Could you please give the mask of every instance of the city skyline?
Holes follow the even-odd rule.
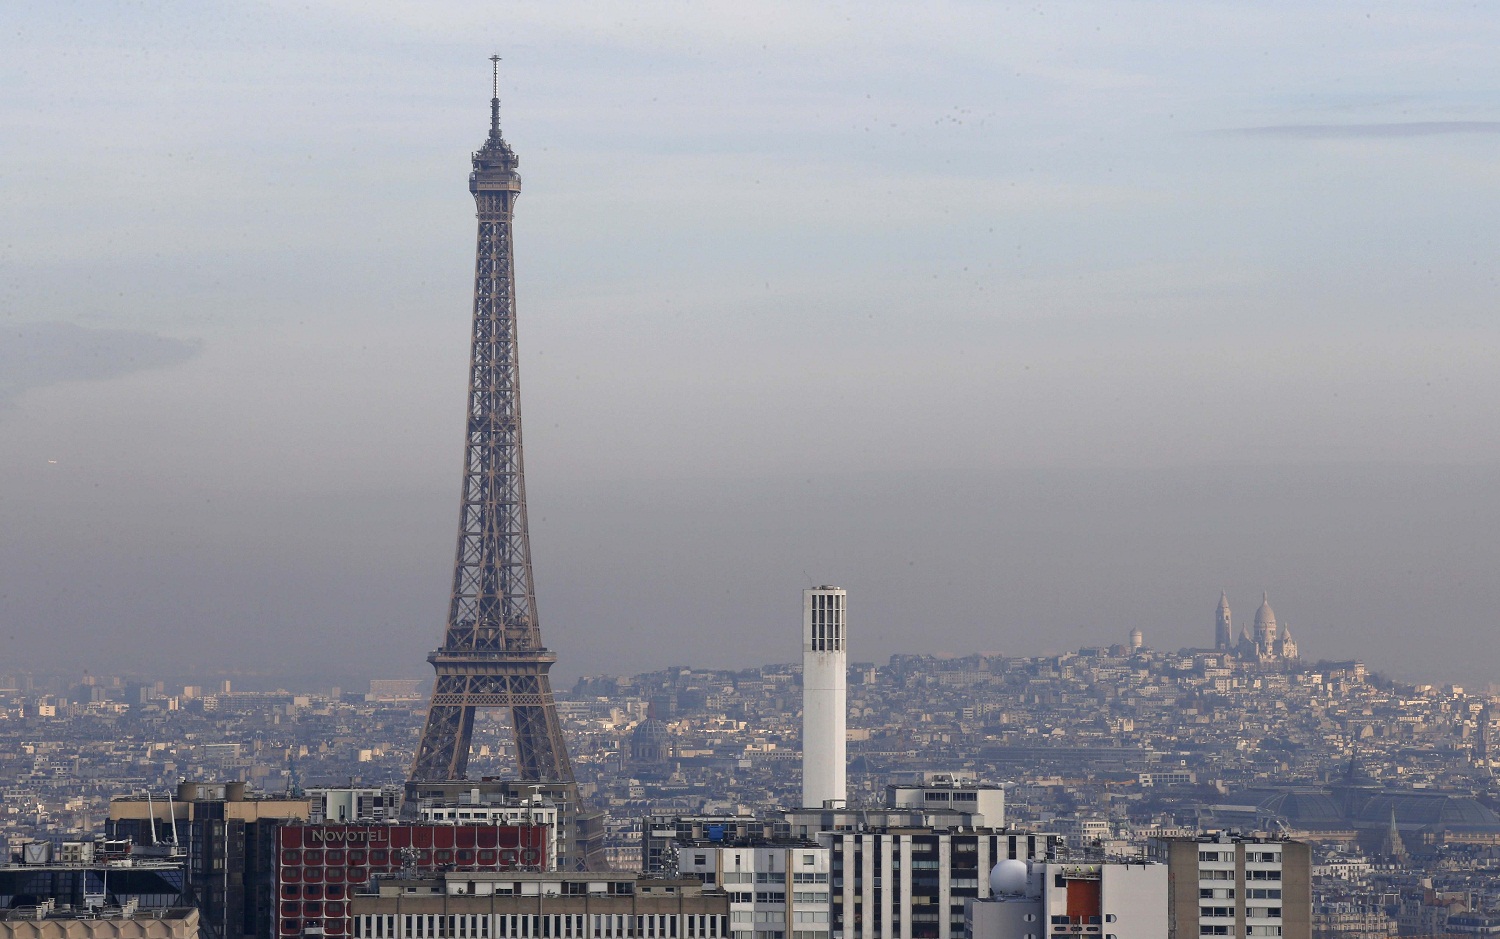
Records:
[[[772,6],[773,15],[641,5],[622,17],[571,7],[515,7],[501,90],[509,135],[528,158],[528,198],[517,219],[533,466],[532,521],[550,642],[571,675],[662,665],[661,656],[726,664],[795,658],[793,593],[809,580],[847,585],[866,660],[926,647],[1031,654],[1120,641],[1135,626],[1157,647],[1201,646],[1213,592],[1272,592],[1308,660],[1357,658],[1411,681],[1491,682],[1500,449],[1493,421],[1499,344],[1484,246],[1494,239],[1494,19],[1479,12],[1403,13],[1338,4],[1316,13],[1160,4],[1138,19],[1095,3],[1042,13],[953,4],[921,19],[894,5],[870,13]],[[0,339],[0,430],[7,439],[0,569],[0,653],[40,666],[225,667],[406,674],[436,640],[446,579],[465,312],[467,210],[452,191],[488,88],[490,41],[461,23],[471,7],[131,12],[87,4],[25,7],[6,46],[21,93],[2,107],[17,135],[0,149],[11,200]]]

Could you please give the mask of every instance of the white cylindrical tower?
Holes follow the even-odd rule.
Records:
[[[803,727],[803,807],[821,807],[831,801],[842,807],[846,799],[846,731],[847,697],[846,591],[837,587],[823,586],[803,591],[803,686],[804,704]]]

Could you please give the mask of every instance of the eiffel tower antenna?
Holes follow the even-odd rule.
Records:
[[[497,54],[490,57],[492,64],[491,137],[498,139],[500,135],[499,116],[498,71],[501,57]]]

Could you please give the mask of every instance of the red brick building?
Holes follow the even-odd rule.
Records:
[[[353,892],[367,888],[372,878],[408,871],[462,871],[547,870],[548,831],[545,826],[450,825],[433,823],[289,824],[276,829],[276,889],[278,912],[276,933],[277,937],[310,936],[346,937],[350,935],[349,898]]]

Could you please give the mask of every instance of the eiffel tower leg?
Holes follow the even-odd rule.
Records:
[[[532,780],[547,779],[559,780],[573,779],[565,750],[561,752],[555,741],[561,741],[561,728],[554,709],[533,707],[512,708],[512,718],[516,733],[520,778]]]
[[[466,773],[475,714],[475,708],[459,706],[432,706],[429,711],[411,777],[426,781],[436,780],[463,779]]]
[[[572,781],[574,776],[556,709],[548,675],[543,670],[513,675],[510,680],[512,722],[515,733],[520,777],[526,780]]]

